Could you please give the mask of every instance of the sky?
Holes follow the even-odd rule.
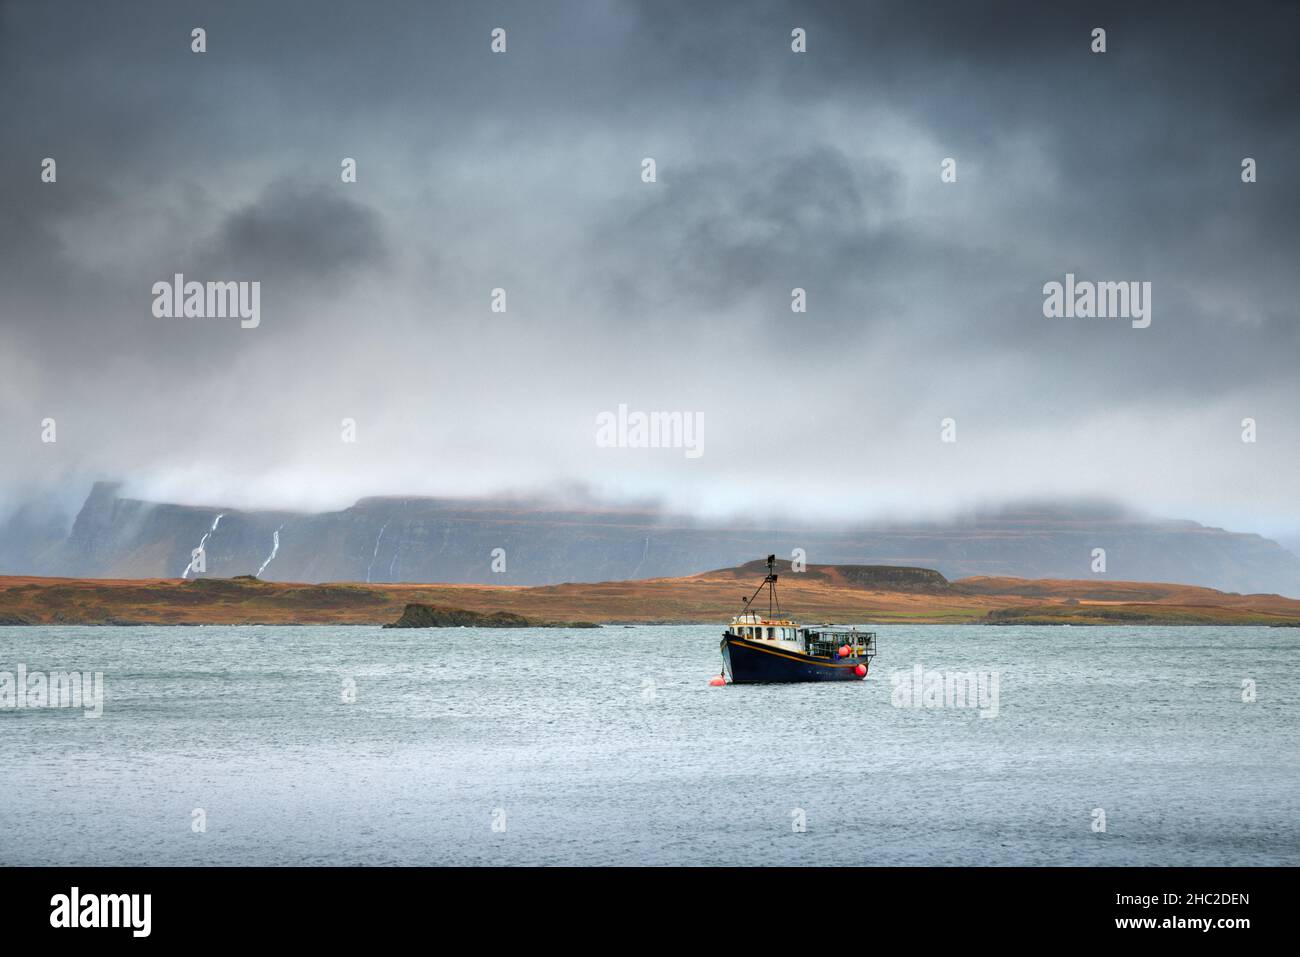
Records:
[[[707,516],[923,517],[1029,498],[1109,500],[1152,513],[1269,534],[1300,532],[1300,324],[1297,320],[1297,10],[1292,4],[604,2],[444,3],[56,3],[0,2],[0,510],[34,495],[81,497],[93,478],[123,479],[130,495],[184,503],[310,509],[342,507],[365,495],[538,494],[651,501]],[[154,316],[153,285],[179,272],[188,280],[260,282],[260,323]],[[1044,317],[1044,283],[1079,280],[1150,282],[1151,320]],[[597,419],[619,410],[681,412],[699,425],[698,448],[619,448],[597,441]],[[1243,158],[1255,159],[1257,182],[1242,183]],[[792,289],[805,289],[807,312],[792,312]],[[206,53],[191,50],[193,28],[206,30]],[[342,182],[343,158],[356,160],[356,182]],[[41,181],[44,158],[56,159],[56,181]],[[794,29],[806,31],[806,53],[791,50]],[[1106,29],[1106,52],[1091,50],[1096,27]],[[493,29],[505,30],[506,52],[491,50]],[[505,312],[492,311],[493,289],[505,289]]]

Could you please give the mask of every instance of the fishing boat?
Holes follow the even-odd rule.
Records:
[[[832,681],[853,681],[865,679],[876,652],[876,634],[852,627],[829,625],[805,627],[782,615],[776,592],[778,577],[775,571],[775,555],[767,557],[767,575],[752,596],[745,600],[742,613],[733,617],[720,642],[724,673],[732,683]],[[768,591],[769,607],[766,615],[756,608],[755,601],[765,587]]]

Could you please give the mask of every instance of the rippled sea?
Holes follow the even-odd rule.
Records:
[[[550,630],[386,630],[366,627],[0,628],[0,670],[103,672],[105,692],[102,718],[67,709],[0,709],[0,863],[82,865],[215,864],[901,864],[1237,865],[1300,864],[1300,631],[1283,629],[878,626],[881,653],[864,683],[708,687],[719,668],[718,626]],[[998,714],[983,718],[974,707],[895,707],[891,674],[925,670],[998,674]],[[1246,680],[1253,682],[1255,701],[1242,701]]]

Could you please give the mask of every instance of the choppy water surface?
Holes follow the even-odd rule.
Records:
[[[1294,864],[1300,859],[1299,633],[1283,629],[880,626],[881,655],[866,683],[707,687],[719,669],[718,626],[561,631],[395,630],[350,627],[0,628],[0,671],[102,671],[105,713],[97,720],[72,710],[0,710],[0,863],[25,864]],[[998,673],[998,717],[982,719],[974,709],[893,707],[890,673],[925,669]],[[1258,700],[1242,702],[1242,680],[1253,679]],[[1092,830],[1096,808],[1105,809],[1106,833]],[[198,808],[206,814],[206,833],[191,828]],[[343,702],[346,680],[355,681],[355,702]]]

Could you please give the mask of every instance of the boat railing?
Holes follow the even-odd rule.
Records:
[[[810,655],[825,657],[837,657],[839,648],[846,645],[850,647],[854,656],[861,658],[871,659],[876,656],[877,646],[877,635],[873,632],[819,628],[807,629],[807,648]]]

